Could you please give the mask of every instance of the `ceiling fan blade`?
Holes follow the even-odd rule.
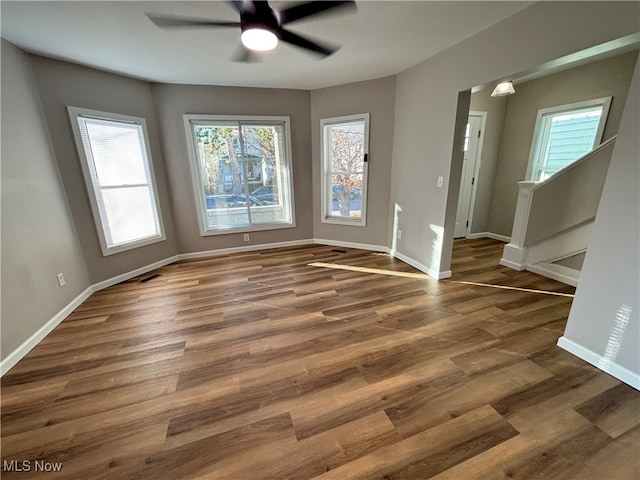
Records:
[[[330,55],[337,51],[339,47],[325,45],[321,45],[305,38],[290,31],[280,28],[279,31],[279,37],[281,41],[300,47],[321,55],[325,57]]]
[[[209,20],[205,20],[185,17],[165,16],[150,14],[145,15],[157,26],[162,28],[201,27],[240,27],[240,22]]]
[[[245,2],[241,0],[232,0],[227,2],[239,13],[242,14],[244,9],[244,4]]]
[[[280,25],[284,25],[310,16],[319,14],[339,8],[346,8],[357,9],[355,1],[314,1],[310,2],[305,2],[283,10],[277,13]]]

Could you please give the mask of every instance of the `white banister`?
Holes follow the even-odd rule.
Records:
[[[542,182],[526,181],[518,182],[518,196],[510,243],[505,246],[500,264],[518,270],[523,270],[534,264],[545,261],[549,258],[587,247],[590,229],[595,216],[616,139],[615,135],[573,163]]]

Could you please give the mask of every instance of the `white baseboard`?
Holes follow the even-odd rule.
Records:
[[[531,265],[526,265],[526,270],[561,282],[571,286],[576,287],[579,279],[580,271],[559,265],[554,264],[552,263],[542,262]]]
[[[440,279],[449,278],[451,275],[451,271],[440,272],[436,271],[421,263],[403,254],[396,251],[393,257],[395,257],[419,270],[428,275],[436,279]]]
[[[504,243],[508,243],[511,241],[511,237],[489,232],[481,232],[479,233],[475,233],[469,234],[465,237],[470,239],[481,238],[489,238],[504,242]]]
[[[525,268],[524,266],[514,262],[502,258],[499,262],[500,265],[510,268],[515,270],[520,271],[524,270]]]
[[[5,359],[0,362],[0,376],[2,376],[18,363],[26,355],[56,327],[67,317],[94,292],[93,287],[88,287],[68,304],[17,348],[8,355]]]
[[[170,264],[180,259],[180,255],[176,255],[166,259],[158,261],[131,271],[116,276],[92,285],[93,292],[96,292],[108,287],[112,286],[130,279]]]
[[[196,252],[177,255],[176,260],[180,260],[201,258],[224,255],[245,252],[262,250],[286,247],[312,244],[316,242],[310,239],[301,240],[282,242],[278,242],[266,244],[251,245],[213,250]]]
[[[640,373],[634,372],[614,362],[610,361],[598,354],[562,336],[558,340],[557,345],[561,348],[585,361],[590,364],[638,390],[640,390]]]
[[[312,243],[323,245],[336,246],[349,248],[353,248],[371,251],[390,253],[390,249],[387,247],[378,245],[353,242],[347,242],[334,240],[324,239],[320,239],[314,238]]]

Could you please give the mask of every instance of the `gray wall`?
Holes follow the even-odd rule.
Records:
[[[635,71],[620,128],[591,237],[591,243],[586,255],[579,283],[563,337],[604,359],[598,366],[607,368],[610,361],[634,373],[637,381],[640,376],[640,254],[640,170],[638,133],[640,129],[640,58],[636,63]]]
[[[2,71],[2,142],[1,146],[2,166],[1,192],[2,218],[1,251],[2,276],[1,329],[1,356],[3,360],[51,319],[90,285],[57,167],[28,55],[2,39],[1,55]],[[58,285],[56,276],[62,271],[67,283],[62,289]]]
[[[604,141],[617,133],[637,55],[636,51],[575,68],[521,84],[516,84],[516,94],[509,96],[508,100],[498,164],[496,171],[488,231],[510,237],[518,194],[517,182],[525,179],[537,114],[538,110],[546,108],[609,96],[613,97],[603,136]]]
[[[308,239],[313,237],[310,133],[310,92],[301,90],[269,89],[234,87],[200,86],[153,84],[151,88],[161,134],[166,164],[167,176],[172,197],[175,217],[175,230],[179,253],[193,253],[233,247]],[[292,155],[296,221],[296,226],[291,228],[250,232],[251,242],[243,242],[243,234],[235,233],[222,235],[200,236],[193,184],[191,177],[183,117],[185,113],[194,114],[289,116],[291,121]]]
[[[32,64],[57,160],[88,271],[92,283],[96,283],[170,257],[177,253],[174,237],[170,202],[168,197],[162,155],[149,83],[37,56],[32,56]],[[105,257],[102,253],[97,234],[67,111],[67,106],[72,106],[141,117],[146,120],[161,209],[167,238],[161,242]]]
[[[462,158],[458,151],[463,142],[461,134],[454,136],[459,93],[497,78],[503,78],[582,50],[600,45],[637,32],[638,26],[639,5],[634,2],[539,2],[484,31],[399,74],[397,79],[394,142],[390,201],[403,209],[400,219],[403,236],[397,250],[433,270],[445,273],[449,271],[457,202],[457,187],[451,179],[459,182]],[[445,187],[451,186],[454,191],[447,202],[447,188],[441,189],[435,187],[438,175],[445,175]]]
[[[311,120],[314,204],[313,213],[315,238],[384,246],[389,244],[388,232],[389,222],[388,216],[389,206],[389,180],[391,173],[391,156],[392,152],[395,96],[395,76],[311,91]],[[367,223],[365,227],[321,223],[321,183],[322,161],[320,154],[320,119],[354,114],[370,113],[368,189],[367,190]]]

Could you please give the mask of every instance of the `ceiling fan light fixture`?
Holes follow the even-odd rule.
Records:
[[[513,85],[511,81],[506,82],[502,82],[497,85],[491,94],[491,97],[497,97],[509,95],[514,94],[515,90]]]
[[[257,51],[267,51],[272,50],[278,45],[278,37],[271,31],[267,29],[259,27],[249,27],[251,28],[244,29],[241,35],[241,41],[246,48]]]

